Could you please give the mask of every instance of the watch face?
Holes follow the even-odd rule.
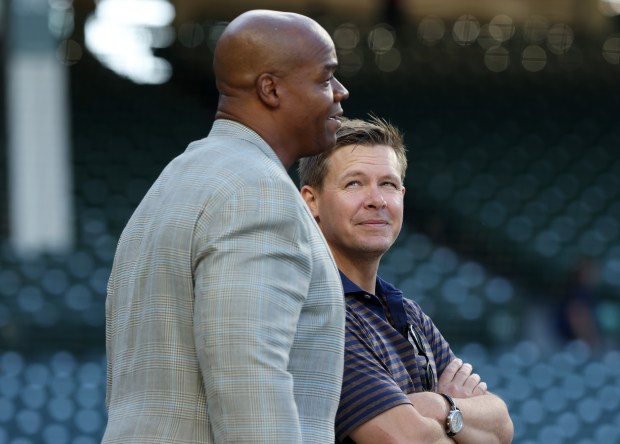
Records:
[[[455,434],[462,430],[463,424],[463,419],[462,414],[459,410],[455,410],[450,414],[449,423],[450,431]]]

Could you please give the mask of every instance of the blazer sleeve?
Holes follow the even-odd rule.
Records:
[[[206,393],[209,414],[216,442],[287,444],[301,442],[300,424],[293,392],[293,379],[287,368],[289,354],[294,338],[300,313],[309,289],[312,265],[307,223],[294,187],[290,184],[271,178],[263,178],[254,183],[247,183],[241,191],[231,194],[216,209],[207,207],[196,229],[194,263],[195,277],[195,306],[194,335]]]

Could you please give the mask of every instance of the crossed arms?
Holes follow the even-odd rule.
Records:
[[[461,444],[493,443],[506,444],[512,441],[514,430],[506,405],[501,399],[487,390],[486,383],[480,381],[479,375],[472,373],[472,366],[455,358],[445,369],[438,380],[438,391],[450,395],[463,414],[465,426],[461,432],[451,438],[446,434],[445,423],[449,409],[447,401],[439,393],[429,392],[418,392],[407,395],[412,404],[398,405],[376,416],[358,427],[351,432],[350,438],[358,444],[395,444],[417,442],[421,443],[446,444],[456,443]]]

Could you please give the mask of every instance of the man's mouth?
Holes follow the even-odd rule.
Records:
[[[386,226],[390,224],[387,221],[383,220],[368,220],[360,223],[360,225],[373,227]]]
[[[341,110],[338,112],[333,114],[328,117],[328,120],[334,120],[338,122],[341,122],[342,120],[343,111]]]

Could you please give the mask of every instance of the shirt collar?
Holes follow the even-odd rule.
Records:
[[[376,285],[376,289],[378,294],[386,295],[386,297],[392,296],[403,298],[403,292],[397,288],[392,284],[382,279],[381,277],[377,276]],[[344,291],[345,294],[361,292],[368,293],[362,289],[356,284],[349,279],[343,272],[339,270],[340,275]]]
[[[402,291],[397,288],[393,285],[377,276],[376,285],[376,295],[367,301],[374,301],[370,308],[385,319],[382,307],[379,313],[373,306],[383,307],[379,298],[383,299],[389,310],[394,328],[406,336],[407,327],[408,327],[407,315],[404,306],[404,299]],[[354,283],[343,273],[339,271],[345,295],[360,293],[365,295],[369,294]]]
[[[360,292],[367,293],[363,290],[357,285],[350,280],[343,272],[339,270],[344,292],[345,294],[356,293]]]

